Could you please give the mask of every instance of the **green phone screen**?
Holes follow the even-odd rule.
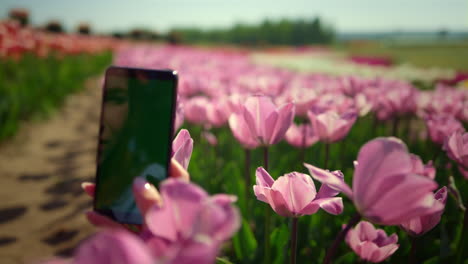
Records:
[[[136,206],[132,191],[133,180],[137,177],[143,177],[156,186],[167,177],[168,167],[170,160],[171,145],[175,104],[176,76],[172,71],[160,71],[118,68],[114,67],[107,70],[104,90],[99,141],[95,202],[95,210],[123,223],[142,224],[142,218]]]

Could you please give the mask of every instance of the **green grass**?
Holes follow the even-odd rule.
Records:
[[[18,60],[8,59],[0,59],[0,141],[12,136],[18,129],[21,122],[25,120],[29,120],[36,117],[47,117],[51,112],[62,104],[66,96],[69,94],[83,89],[85,80],[92,76],[100,73],[106,66],[110,64],[112,55],[109,53],[104,53],[97,55],[89,55],[85,54],[61,57],[51,55],[46,58],[41,58],[31,55],[27,55]]]
[[[376,42],[356,43],[351,43],[339,46],[338,49],[342,50],[352,55],[366,55],[389,56],[395,59],[397,63],[410,63],[416,66],[423,67],[428,67],[449,68],[467,71],[468,69],[468,41],[464,42],[456,43],[432,43],[410,44],[380,43]]]

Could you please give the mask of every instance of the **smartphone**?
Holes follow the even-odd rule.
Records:
[[[163,180],[168,177],[175,115],[177,88],[177,72],[170,70],[154,70],[118,67],[112,66],[106,70],[103,93],[99,138],[98,139],[96,185],[94,204],[94,210],[113,219],[117,222],[131,224],[142,224],[143,219],[136,205],[132,190],[133,180],[137,177],[142,177],[156,186]]]

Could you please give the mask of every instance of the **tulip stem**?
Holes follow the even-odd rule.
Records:
[[[417,243],[417,239],[416,237],[412,237],[410,235],[411,244],[411,248],[410,250],[409,261],[407,261],[411,264],[416,263],[416,255]]]
[[[296,264],[297,245],[297,241],[298,225],[298,218],[294,217],[292,218],[291,235],[291,240],[290,263],[292,264]]]
[[[324,169],[328,169],[328,165],[329,155],[330,145],[329,143],[325,143],[325,154]]]
[[[303,147],[301,148],[300,149],[300,168],[303,168],[303,165],[305,161],[305,155],[306,149],[307,148]]]
[[[399,117],[395,117],[393,120],[392,129],[392,136],[397,137],[398,137],[398,133],[399,123]]]
[[[270,214],[271,210],[269,206],[265,206],[265,225],[264,232],[265,230],[264,237],[264,247],[265,245],[264,252],[264,263],[269,264],[271,263],[270,258],[270,222],[271,218]],[[263,150],[264,150],[263,154],[264,158],[264,169],[268,171],[268,161],[269,157],[268,148],[266,145]]]
[[[251,154],[250,150],[246,148],[245,151],[244,169],[245,169],[244,173],[245,179],[246,191],[246,195],[248,195],[251,188],[251,184],[250,169]]]
[[[332,245],[327,251],[326,255],[324,259],[323,264],[327,264],[331,263],[333,256],[334,256],[339,245],[344,239],[349,230],[356,224],[360,221],[361,217],[360,213],[356,213],[349,221],[345,228],[340,231],[334,241]]]
[[[467,243],[466,242],[466,238],[468,235],[468,209],[466,209],[464,215],[463,228],[462,230],[461,239],[458,246],[457,256],[457,260],[456,263],[462,263],[463,257],[466,250],[465,248]]]

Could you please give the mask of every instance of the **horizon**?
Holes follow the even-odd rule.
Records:
[[[59,20],[63,25],[66,31],[73,31],[79,23],[86,22],[90,24],[93,31],[97,33],[106,33],[127,31],[136,28],[150,29],[159,32],[166,32],[175,28],[194,28],[203,30],[220,29],[227,29],[237,24],[256,25],[267,19],[271,21],[278,21],[282,19],[311,19],[319,16],[322,23],[333,28],[337,34],[397,32],[436,32],[444,29],[450,32],[468,32],[468,1],[460,0],[439,1],[435,0],[414,0],[409,3],[402,0],[396,0],[389,3],[377,3],[372,0],[362,0],[350,2],[341,2],[334,0],[323,3],[317,1],[295,0],[291,3],[282,1],[273,3],[265,0],[257,0],[255,6],[246,1],[225,0],[221,6],[217,0],[205,0],[194,2],[185,0],[175,0],[170,2],[151,0],[139,0],[137,5],[132,4],[130,0],[102,0],[95,3],[90,0],[83,0],[78,4],[71,4],[56,0],[44,0],[40,2],[29,0],[4,0],[0,3],[1,17],[6,18],[11,8],[27,8],[30,13],[30,25],[42,25],[51,20]],[[91,5],[93,12],[88,9]]]

